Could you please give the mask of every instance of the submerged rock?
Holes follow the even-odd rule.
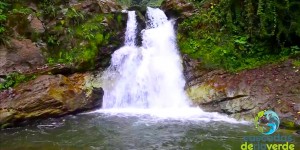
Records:
[[[51,117],[55,117],[64,115],[72,113],[76,113],[94,108],[98,108],[102,106],[102,100],[103,92],[102,88],[95,88],[89,84],[91,75],[87,73],[85,74],[75,74],[68,77],[61,75],[44,75],[40,76],[34,80],[20,85],[14,89],[7,90],[0,93],[0,127],[7,127],[16,125],[24,123],[24,121],[35,119],[41,119]]]
[[[257,113],[262,110],[271,109],[275,111],[279,116],[281,120],[281,125],[287,128],[300,128],[300,75],[298,71],[300,67],[295,66],[289,61],[279,65],[274,64],[251,70],[246,70],[236,74],[230,73],[220,70],[210,70],[198,68],[200,65],[185,58],[185,75],[187,79],[187,85],[186,90],[190,98],[195,104],[200,106],[207,111],[215,111],[228,114],[238,119],[253,120]]]

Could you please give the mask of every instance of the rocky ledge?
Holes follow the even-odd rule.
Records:
[[[187,85],[186,90],[189,96],[195,104],[207,111],[213,111],[227,114],[238,119],[253,120],[257,113],[262,110],[268,109],[275,110],[281,119],[281,126],[294,129],[300,127],[300,67],[293,65],[292,60],[287,61],[281,64],[273,64],[250,70],[246,70],[239,73],[230,73],[220,70],[212,70],[201,68],[201,63],[195,60],[191,60],[185,57],[185,75],[187,79]]]
[[[0,127],[6,127],[18,125],[30,120],[36,119],[40,119],[60,116],[73,113],[77,113],[82,111],[91,109],[96,108],[100,108],[102,105],[102,100],[103,92],[102,88],[98,88],[94,87],[91,83],[92,75],[88,73],[83,74],[74,74],[68,77],[61,75],[44,75],[40,76],[34,80],[20,85],[13,89],[11,89],[0,92]]]
[[[196,10],[194,6],[189,2],[185,0],[164,0],[161,5],[161,9],[164,10],[167,16],[173,18],[186,18],[192,16],[193,14]]]

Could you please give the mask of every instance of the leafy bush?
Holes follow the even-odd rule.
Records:
[[[117,2],[121,5],[129,7],[132,6],[136,5],[141,6],[160,6],[163,0],[117,0]]]
[[[16,7],[18,8],[14,8],[11,13],[16,14],[22,14],[27,15],[31,13],[32,11],[28,8],[20,7]]]
[[[3,2],[0,1],[0,44],[4,44],[6,40],[5,31],[6,31],[5,27],[5,23],[7,18],[6,10],[7,12],[6,8],[8,5],[7,3]]]
[[[108,14],[101,14],[95,15],[89,18],[82,19],[83,14],[81,12],[74,10],[70,8],[67,13],[66,17],[58,24],[54,27],[52,32],[47,36],[49,56],[48,57],[48,63],[51,64],[60,63],[73,65],[76,67],[87,69],[92,69],[95,65],[96,58],[101,51],[102,46],[114,43],[111,39],[116,36],[117,29],[121,23],[122,17],[120,13],[120,15]],[[75,19],[72,21],[77,21],[79,22],[68,26],[70,19]]]
[[[68,8],[66,15],[66,19],[68,23],[68,25],[78,25],[82,22],[84,21],[84,16],[82,12],[78,11],[74,8],[70,7],[72,8]]]
[[[0,83],[0,91],[6,89],[11,88],[9,87],[14,87],[20,84],[21,83],[23,83],[34,79],[37,77],[34,75],[26,75],[18,73],[12,73],[8,75],[7,75],[5,79],[3,80],[6,80],[2,83]]]
[[[52,19],[58,16],[59,10],[60,10],[62,9],[58,6],[66,2],[68,1],[52,0],[41,0],[39,1],[38,2],[38,6],[42,11],[41,15],[45,18],[50,19]]]

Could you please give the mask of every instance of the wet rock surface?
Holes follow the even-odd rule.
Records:
[[[192,16],[193,14],[196,10],[194,6],[189,2],[185,0],[164,0],[161,5],[161,9],[164,10],[167,16],[172,18],[176,17],[175,18],[179,17],[184,18]]]
[[[35,68],[44,64],[45,62],[44,58],[41,51],[31,40],[27,39],[20,40],[14,39],[13,38],[10,42],[10,46],[0,46],[0,75],[6,75],[12,72],[23,72],[23,71]]]
[[[5,90],[0,93],[0,127],[6,127],[13,126],[21,124],[25,121],[36,119],[41,119],[51,117],[55,117],[73,113],[77,113],[83,111],[95,108],[100,108],[102,105],[102,100],[103,92],[102,88],[98,88],[94,87],[90,84],[91,75],[87,73],[83,74],[74,74],[68,77],[61,75],[44,75],[40,76],[34,80],[20,85],[13,89]]]
[[[195,60],[191,60],[185,57],[184,65],[185,67],[185,76],[187,80],[186,90],[189,96],[195,104],[200,106],[207,111],[215,111],[228,114],[238,119],[253,120],[259,110],[270,109],[275,111],[281,119],[281,125],[288,128],[299,128],[300,124],[300,67],[293,65],[291,60],[285,62],[280,64],[274,64],[255,69],[243,71],[238,73],[230,73],[220,70],[212,70],[201,68],[201,63]]]
[[[118,12],[122,10],[122,7],[114,0],[84,0],[86,1],[78,2],[79,1],[70,2],[70,6],[73,7],[78,10],[84,10],[86,12],[90,12],[90,13],[94,12],[101,13],[105,13]]]

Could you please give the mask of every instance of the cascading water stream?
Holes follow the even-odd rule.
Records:
[[[128,46],[135,46],[135,39],[137,32],[137,24],[135,11],[129,11],[128,13],[128,17],[127,26],[125,34],[125,45]]]
[[[126,113],[131,114],[133,113],[138,115],[145,114],[167,118],[175,118],[197,120],[221,120],[235,122],[235,120],[215,113],[208,113],[203,111],[199,108],[191,107],[188,99],[184,90],[185,81],[183,77],[181,59],[176,44],[176,37],[173,26],[175,22],[168,19],[161,9],[147,7],[147,17],[146,28],[142,32],[142,46],[138,48],[135,44],[135,40],[137,35],[137,25],[135,11],[129,11],[124,46],[114,52],[112,56],[111,65],[103,74],[101,78],[104,91],[103,104],[103,108],[97,111],[122,114]]]

